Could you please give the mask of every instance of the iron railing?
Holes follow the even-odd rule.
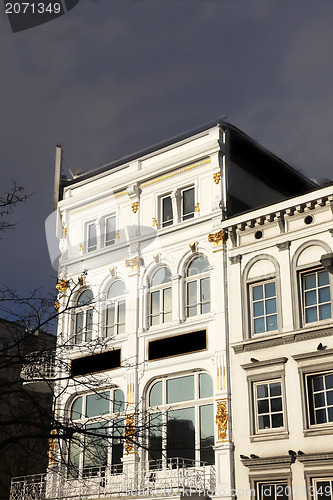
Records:
[[[54,379],[56,377],[56,373],[55,358],[53,353],[49,354],[40,354],[37,352],[35,353],[30,353],[26,358],[27,362],[22,367],[20,375],[23,380],[27,382],[35,381],[48,380]]]

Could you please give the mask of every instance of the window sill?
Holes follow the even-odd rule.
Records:
[[[333,424],[327,424],[327,426],[323,427],[315,427],[308,429],[304,429],[303,431],[304,437],[318,436],[322,435],[326,435],[330,434],[330,436],[333,432]]]
[[[264,433],[264,431],[262,434],[260,433],[254,435],[250,435],[250,442],[254,442],[265,441],[275,440],[288,439],[289,437],[289,432],[284,430],[281,430],[277,431],[268,431]]]

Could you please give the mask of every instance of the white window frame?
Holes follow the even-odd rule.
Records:
[[[185,222],[195,217],[196,196],[196,191],[194,185],[190,185],[180,190],[180,220],[181,222]],[[184,192],[189,190],[193,190],[193,199],[194,197],[193,204],[193,212],[189,212],[185,214],[184,213]]]
[[[153,286],[150,287],[149,300],[149,325],[150,327],[158,325],[172,320],[172,279],[170,276],[170,281],[165,283]],[[153,294],[159,292],[159,310],[157,314],[153,314],[152,308],[152,304]],[[170,310],[166,310],[165,305],[165,295],[164,297],[165,290],[170,290],[171,298],[171,306]],[[167,266],[160,266],[153,274],[151,280],[152,281],[156,273],[161,269],[165,268],[169,271],[171,270]],[[153,318],[158,318],[158,322],[153,324]],[[165,316],[167,314],[171,317],[165,321]]]
[[[86,249],[87,253],[90,253],[96,251],[98,248],[98,242],[97,225],[96,221],[91,221],[86,224]],[[89,235],[90,227],[94,227],[95,229],[95,236],[96,244],[94,245],[90,245],[89,240],[90,240]]]
[[[117,227],[117,218],[116,214],[112,214],[105,217],[103,226],[104,226],[103,242],[103,246],[106,247],[114,245],[116,241]],[[107,221],[111,219],[114,219],[115,223],[114,237],[112,239],[108,240],[107,239]]]
[[[299,270],[299,285],[300,289],[302,322],[303,326],[311,326],[316,324],[325,322],[332,321],[332,281],[330,275],[330,273],[320,266],[316,266],[316,267]],[[317,298],[316,302],[310,306],[306,306],[305,301],[305,277],[311,274],[316,274],[316,287],[312,289],[308,289],[309,293],[311,290],[316,292]],[[318,290],[329,287],[330,297],[329,301],[320,302],[318,299]],[[330,317],[321,319],[319,317],[320,305],[325,305],[330,303]],[[316,307],[317,320],[311,321],[306,321],[306,310],[311,308],[309,307]],[[327,273],[328,279],[328,285],[322,286],[323,287],[318,286],[318,273],[323,272]]]
[[[126,289],[123,294],[110,298],[108,298],[108,294],[111,288],[117,281],[121,282],[125,285],[124,281],[121,279],[115,279],[110,285],[108,289],[105,307],[105,338],[111,338],[115,336],[125,333],[126,329]],[[114,322],[112,325],[108,325],[108,321],[109,307],[114,305]],[[124,322],[120,322],[120,308],[124,303]],[[113,334],[108,335],[108,330],[111,326],[114,330]]]
[[[262,380],[253,382],[252,386],[253,394],[253,406],[255,429],[255,434],[270,433],[276,432],[280,432],[285,430],[285,424],[286,414],[284,406],[283,382],[281,378],[274,379]],[[269,416],[270,424],[269,428],[260,429],[259,422],[258,400],[257,393],[257,387],[263,385],[269,385],[269,393],[271,389],[269,384],[280,383],[281,393],[279,396],[270,396],[270,392],[267,398],[260,398],[268,400],[269,406],[269,411],[264,414]],[[278,398],[281,399],[282,406],[282,410],[278,412],[271,412],[271,401]],[[283,426],[273,427],[272,424],[272,417],[274,413],[278,414],[282,414],[283,422]]]
[[[174,225],[176,221],[176,215],[174,212],[174,204],[172,198],[172,193],[168,193],[159,197],[158,204],[159,202],[159,228],[163,229],[164,228]],[[163,200],[167,198],[170,198],[171,204],[172,213],[172,217],[173,218],[168,221],[163,221],[163,212],[164,214],[163,207]]]
[[[278,304],[277,289],[277,281],[274,277],[270,279],[257,281],[248,284],[249,288],[249,302],[251,322],[251,336],[263,335],[277,332],[279,328]],[[262,302],[264,306],[264,314],[261,316],[254,316],[254,303],[259,303],[257,302]],[[265,330],[262,332],[255,332],[255,320],[263,317],[265,324]],[[263,286],[263,298],[260,300],[255,300],[253,296],[253,289],[258,286]],[[275,295],[271,297],[266,297],[265,293],[266,285],[274,282],[275,288]],[[275,313],[267,313],[266,309],[267,301],[275,298]],[[269,317],[274,317],[272,316],[276,316],[276,328],[271,330],[267,328],[267,322],[269,321]]]
[[[326,482],[330,483],[330,484],[327,491],[327,486],[325,487],[320,491],[319,492],[320,494],[325,493],[330,493],[330,499],[328,500],[333,500],[333,475],[331,476],[327,476],[312,478],[311,481],[310,491],[312,495],[313,500],[318,500],[318,489],[322,488],[321,486],[317,487],[317,483],[322,482]]]
[[[74,345],[81,345],[91,341],[93,336],[93,320],[94,314],[93,299],[92,297],[92,301],[85,305],[78,305],[78,301],[85,291],[92,291],[88,288],[82,291],[81,291],[77,298],[75,302],[76,306],[74,317]],[[79,315],[83,315],[83,324],[80,333],[78,330]],[[91,329],[87,329],[89,318],[89,314],[91,314]],[[81,339],[80,343],[78,340],[79,336]]]
[[[306,399],[308,422],[310,428],[317,428],[322,427],[333,426],[333,420],[329,420],[328,408],[331,408],[331,412],[333,412],[333,405],[329,405],[327,402],[327,393],[328,391],[333,393],[333,390],[326,388],[326,382],[324,379],[325,390],[321,391],[314,391],[313,388],[309,389],[309,384],[310,382],[312,387],[312,382],[315,377],[323,377],[326,375],[333,375],[333,370],[328,370],[319,372],[307,373],[305,375],[305,381]],[[317,423],[316,420],[315,393],[323,393],[325,401],[325,406],[317,406],[317,409],[324,409],[325,411],[327,421],[322,423]],[[314,409],[311,411],[311,407]],[[312,402],[310,401],[312,398]]]
[[[204,314],[208,314],[211,310],[211,289],[210,270],[202,273],[195,274],[191,276],[187,276],[189,268],[193,262],[198,257],[202,257],[206,259],[209,267],[209,261],[205,256],[201,255],[197,255],[188,263],[186,268],[185,289],[185,318],[191,318],[200,315]],[[197,294],[196,303],[189,305],[189,294],[188,290],[190,282],[196,282],[196,296]],[[202,294],[201,290],[202,282],[208,278],[209,288],[209,300],[203,301],[202,298]],[[196,307],[196,314],[192,315],[189,315],[189,309]],[[209,311],[203,312],[202,311],[203,306],[209,304]]]

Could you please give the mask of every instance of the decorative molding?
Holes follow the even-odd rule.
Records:
[[[114,267],[110,267],[109,270],[110,275],[113,277],[115,276],[116,272],[116,268]]]
[[[199,203],[196,203],[194,210],[194,212],[199,212],[200,210]]]
[[[158,252],[157,254],[153,254],[153,258],[155,262],[155,263],[159,263],[160,261],[160,255]]]
[[[138,197],[139,193],[139,187],[137,183],[135,183],[129,186],[128,187],[126,191],[128,195],[130,198],[137,197]]]
[[[135,257],[130,259],[126,259],[125,261],[125,265],[128,269],[129,267],[129,271],[135,271],[139,270],[141,265],[143,265],[143,260],[141,257],[137,256]]]
[[[210,158],[207,159],[202,161],[182,168],[170,173],[151,180],[144,183],[140,184],[139,188],[142,188],[155,183],[163,181],[169,178],[180,174],[189,170],[200,166],[211,162]]]
[[[290,241],[286,241],[281,243],[276,244],[277,247],[279,251],[281,251],[286,250],[290,248],[291,243]]]
[[[304,464],[305,466],[324,465],[333,465],[333,453],[331,452],[325,452],[321,453],[317,453],[305,454],[301,455],[297,454],[297,460]]]
[[[195,253],[197,250],[197,241],[195,241],[190,243],[189,244],[190,248],[193,253]]]
[[[226,367],[225,356],[223,355],[219,355],[221,356],[217,356],[216,360],[217,374],[217,387],[219,391],[221,391],[226,390],[227,386],[226,375]]]
[[[227,403],[227,399],[223,399],[225,400],[221,400],[217,401],[216,423],[218,427],[218,441],[226,441],[228,437],[228,420]]]
[[[278,358],[260,361],[253,361],[253,362],[241,365],[241,367],[245,370],[255,369],[260,368],[264,366],[269,366],[279,364],[285,364],[288,360],[288,358],[284,357],[280,357]]]
[[[215,233],[210,233],[208,236],[208,241],[211,243],[213,243],[213,246],[217,246],[223,244],[224,244],[226,237],[224,230],[221,230]]]
[[[295,463],[295,455],[286,455],[288,456],[268,457],[263,457],[245,458],[241,459],[243,465],[251,469],[260,469],[274,467],[274,468],[279,467],[284,467],[289,464]]]
[[[60,308],[60,304],[59,301],[55,301],[54,306],[54,307],[58,312]]]
[[[220,171],[218,172],[213,173],[213,179],[215,184],[219,184],[221,177],[221,173]]]
[[[133,202],[131,206],[132,210],[132,211],[134,214],[137,213],[138,209],[138,202],[134,202],[134,204]]]
[[[233,264],[240,264],[242,259],[242,255],[240,254],[230,257],[229,258],[230,263]]]
[[[67,237],[68,229],[66,226],[63,228],[63,238],[66,238]]]
[[[51,436],[48,441],[49,445],[48,455],[49,461],[49,465],[52,465],[56,463],[55,456],[55,450],[56,446],[55,439],[53,436],[56,434],[56,430],[52,428],[51,432]]]
[[[135,416],[136,415],[132,414],[126,416],[125,437],[126,441],[125,448],[127,454],[132,453],[134,450],[134,444],[133,440],[135,431],[134,430],[134,422]]]
[[[79,243],[79,251],[82,252],[83,251],[83,247],[82,243]]]
[[[317,358],[332,355],[333,353],[333,348],[329,348],[331,349],[320,350],[316,350],[316,351],[292,355],[292,357],[295,361],[299,361],[304,359]]]

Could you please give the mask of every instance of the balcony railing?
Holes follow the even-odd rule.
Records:
[[[20,375],[23,380],[28,381],[34,381],[43,380],[54,379],[56,375],[56,371],[54,354],[43,354],[39,355],[37,351],[36,353],[30,353],[26,358],[27,362],[22,367]]]
[[[10,500],[60,500],[67,499],[76,500],[105,497],[112,495],[132,496],[145,495],[172,496],[181,494],[186,491],[197,492],[212,491],[215,487],[215,470],[213,466],[206,466],[205,463],[187,459],[173,458],[164,460],[142,463],[137,471],[128,466],[94,467],[85,470],[72,478],[65,478],[55,473],[48,475],[29,476],[12,479]]]

